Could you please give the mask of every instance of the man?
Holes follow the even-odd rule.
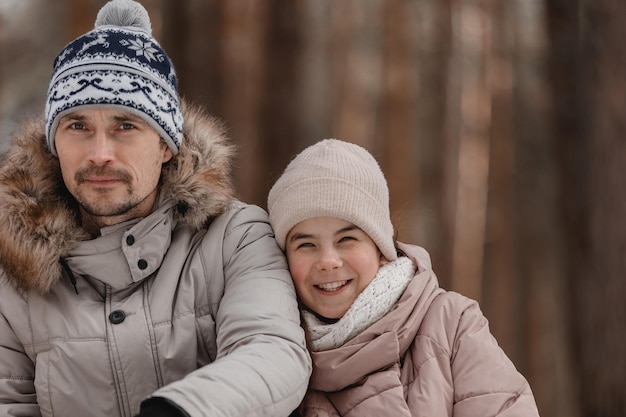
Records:
[[[113,0],[98,13],[95,29],[71,42],[56,58],[46,104],[45,123],[27,122],[12,143],[0,169],[0,416],[191,416],[288,416],[304,396],[311,368],[300,323],[293,285],[263,209],[235,201],[229,173],[233,151],[220,126],[197,109],[179,103],[175,71],[165,52],[152,37],[146,9],[131,0]]]

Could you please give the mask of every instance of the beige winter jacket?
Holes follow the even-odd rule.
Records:
[[[418,271],[399,301],[396,308],[366,330],[337,349],[312,353],[314,367],[310,391],[305,398],[302,414],[308,417],[328,417],[332,416],[355,417],[408,416],[441,417],[538,416],[538,411],[529,385],[498,345],[489,330],[487,320],[482,314],[476,302],[456,293],[445,291],[439,288],[426,251],[419,247],[400,244],[400,249],[406,253],[418,267]]]
[[[0,416],[88,417],[131,417],[139,411],[140,402],[150,395],[165,397],[184,409],[191,416],[287,416],[303,398],[310,373],[310,362],[299,321],[295,293],[283,255],[277,247],[264,210],[235,201],[228,177],[232,151],[218,126],[197,110],[186,108],[186,139],[178,155],[165,168],[158,208],[147,218],[103,229],[101,237],[89,241],[78,224],[76,209],[62,186],[58,162],[46,149],[42,127],[38,122],[25,127],[0,168],[0,398]]]

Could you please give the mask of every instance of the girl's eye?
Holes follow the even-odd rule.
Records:
[[[356,238],[352,236],[342,236],[339,240],[340,242],[344,242],[356,240]]]
[[[314,245],[312,243],[308,242],[304,242],[297,245],[297,249],[304,248],[313,247]]]

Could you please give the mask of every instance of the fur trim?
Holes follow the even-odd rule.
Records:
[[[211,218],[224,212],[226,208],[233,200],[235,194],[231,176],[231,168],[233,159],[235,155],[235,149],[226,136],[226,129],[220,121],[207,115],[204,111],[183,101],[182,105],[185,119],[184,132],[184,138],[178,154],[164,167],[162,175],[162,185],[161,194],[177,202],[179,207],[178,220],[195,228],[203,228]]]
[[[21,130],[14,135],[12,146],[4,156],[0,170],[0,222],[3,226],[0,232],[0,265],[19,290],[34,289],[45,295],[62,275],[59,259],[67,254],[78,242],[89,238],[81,226],[76,202],[64,186],[58,160],[47,148],[43,120],[30,119],[24,123]],[[235,151],[234,146],[229,142],[223,125],[199,109],[182,102],[185,119],[185,138],[178,154],[163,167],[161,197],[178,203],[178,221],[196,228],[205,227],[212,217],[222,214],[235,197],[231,177],[231,166]]]

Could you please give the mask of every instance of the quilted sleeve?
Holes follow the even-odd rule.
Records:
[[[7,282],[4,272],[0,271],[0,415],[8,417],[31,417],[40,416],[34,385],[35,368],[16,332],[17,327],[23,332],[27,327],[26,313],[23,299],[13,288],[11,284]]]

